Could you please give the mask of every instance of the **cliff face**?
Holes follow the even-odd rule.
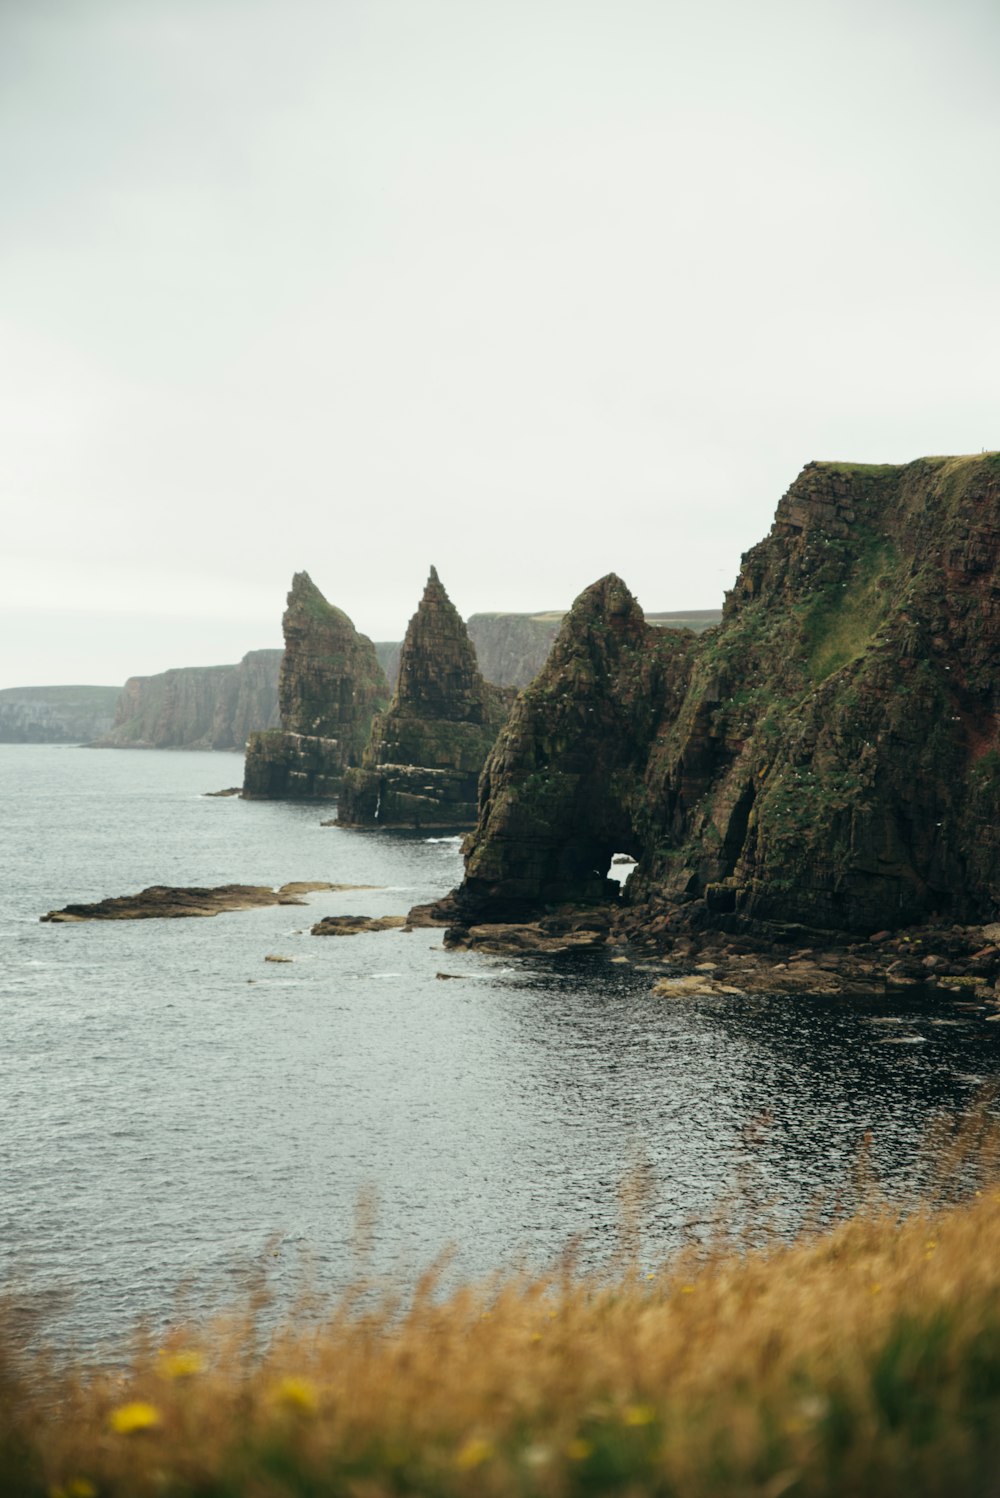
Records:
[[[118,687],[86,686],[51,686],[0,690],[0,743],[65,743],[86,744],[111,730],[120,691]]]
[[[251,651],[236,665],[178,668],[151,676],[130,678],[122,689],[111,730],[98,741],[98,747],[180,748],[229,750],[242,748],[251,732],[273,726],[277,721],[278,677],[282,652],[274,650]]]
[[[345,824],[436,826],[470,826],[476,819],[476,786],[484,762],[509,707],[509,696],[482,679],[466,628],[432,567],[421,602],[409,625],[400,656],[398,681],[389,710],[375,719],[362,767],[347,773],[338,808],[338,821]]]
[[[708,921],[762,920],[865,933],[939,913],[962,921],[989,918],[1000,908],[1000,584],[1000,454],[960,459],[926,459],[901,467],[810,463],[781,501],[770,535],[747,554],[719,627],[699,637],[643,633],[616,580],[608,578],[577,600],[544,671],[516,708],[485,769],[480,820],[470,846],[459,905],[476,918],[600,895],[584,865],[600,874],[618,849],[641,858],[626,892],[637,926],[670,903],[689,904]]]
[[[243,794],[249,798],[280,799],[326,799],[337,796],[346,767],[360,764],[375,712],[386,704],[390,691],[371,640],[357,632],[348,616],[328,602],[305,572],[295,574],[283,618],[285,646],[279,681],[280,729],[252,735],[247,748]]]

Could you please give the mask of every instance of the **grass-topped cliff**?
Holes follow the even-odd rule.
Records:
[[[699,636],[652,631],[618,579],[607,579],[582,595],[565,621],[545,669],[521,698],[484,772],[479,825],[471,843],[461,899],[468,914],[501,917],[556,901],[598,897],[611,852],[625,850],[641,858],[627,894],[637,911],[663,900],[703,901],[708,912],[861,932],[902,924],[936,913],[960,919],[988,919],[1000,908],[1000,596],[1000,454],[924,459],[903,466],[809,463],[781,501],[769,536],[746,554],[720,624]]]

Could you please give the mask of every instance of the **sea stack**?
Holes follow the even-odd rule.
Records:
[[[251,735],[247,748],[243,793],[247,799],[333,799],[338,795],[346,768],[360,764],[375,713],[386,705],[390,690],[371,641],[357,631],[347,615],[329,603],[305,571],[294,575],[283,620],[285,647],[279,682],[280,729]]]
[[[376,718],[361,768],[347,772],[338,807],[338,824],[443,828],[471,827],[476,821],[478,778],[507,712],[513,695],[486,682],[479,671],[475,651],[464,624],[432,566],[420,604],[408,627],[401,654],[398,680],[389,710]]]

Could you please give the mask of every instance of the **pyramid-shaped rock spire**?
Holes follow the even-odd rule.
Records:
[[[475,723],[486,722],[493,694],[479,671],[475,650],[462,619],[439,579],[436,569],[432,565],[419,607],[410,621],[402,648],[397,686],[391,710],[422,718]]]
[[[344,824],[443,826],[471,825],[475,820],[478,776],[511,704],[512,693],[492,686],[483,679],[465,626],[432,565],[419,607],[410,622],[402,648],[396,689],[388,711],[376,718],[362,768],[346,778],[337,818]]]
[[[243,793],[248,798],[277,799],[330,799],[338,794],[345,769],[360,764],[375,713],[388,701],[389,687],[371,641],[357,631],[348,616],[329,602],[305,571],[294,574],[283,620],[285,647],[279,682],[280,730],[252,735],[248,744]]]

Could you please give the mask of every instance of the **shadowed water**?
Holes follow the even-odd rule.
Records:
[[[649,993],[655,974],[601,955],[506,959],[444,952],[436,929],[314,939],[308,929],[322,914],[398,914],[449,889],[461,876],[458,840],[320,827],[332,809],[203,797],[241,778],[241,760],[227,755],[0,746],[4,895],[0,920],[0,1267],[22,1293],[71,1292],[56,1327],[86,1347],[124,1333],[142,1314],[158,1321],[173,1313],[181,1284],[189,1312],[200,1316],[242,1282],[249,1264],[265,1262],[280,1298],[297,1283],[304,1253],[319,1284],[335,1288],[350,1272],[355,1202],[365,1186],[379,1193],[375,1266],[409,1276],[454,1242],[457,1274],[476,1274],[523,1261],[544,1266],[577,1237],[585,1263],[605,1261],[618,1243],[620,1182],[632,1165],[647,1165],[654,1188],[645,1210],[644,1255],[652,1260],[679,1245],[738,1186],[788,1228],[847,1180],[865,1129],[872,1130],[874,1163],[898,1187],[913,1179],[928,1120],[967,1103],[979,1084],[1000,1072],[1000,1035],[983,1010],[912,992],[860,1001],[754,997],[665,1000]],[[320,879],[381,888],[308,896],[308,908],[277,907],[192,920],[41,925],[38,916],[65,903],[136,891],[149,884],[279,883]]]

